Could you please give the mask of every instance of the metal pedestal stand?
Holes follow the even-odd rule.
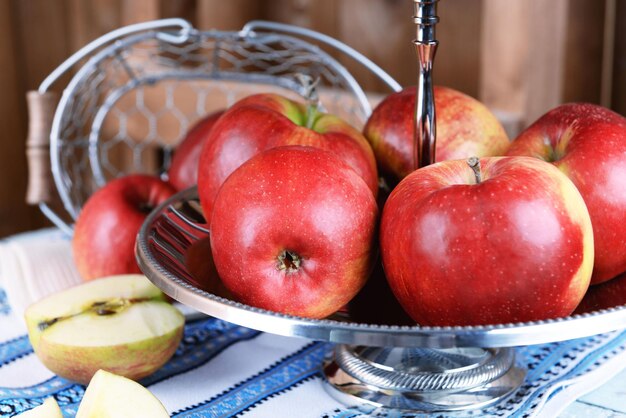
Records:
[[[356,347],[338,345],[335,350],[335,360],[324,368],[324,372],[331,389],[330,393],[340,399],[347,394],[352,398],[352,403],[365,401],[374,405],[420,412],[449,411],[485,407],[498,402],[509,395],[521,385],[525,376],[525,371],[514,366],[514,350],[509,348],[495,349],[466,348],[450,349],[390,348]]]
[[[502,400],[521,385],[526,372],[514,366],[514,350],[510,348],[495,349],[467,348],[453,349],[352,347],[339,344],[335,350],[334,361],[325,368],[325,375],[332,390],[376,405],[416,411],[446,411],[484,407]],[[435,27],[439,20],[436,12],[438,0],[414,0],[414,19],[417,28],[415,45],[419,68],[417,88],[414,135],[414,169],[435,163],[436,126],[432,74],[434,60],[438,44],[435,34]]]
[[[138,235],[136,251],[140,267],[150,280],[172,298],[203,313],[237,324],[270,333],[336,343],[334,359],[324,367],[330,393],[349,404],[364,402],[405,411],[448,411],[483,407],[503,400],[522,384],[526,371],[514,363],[514,349],[509,347],[561,341],[604,333],[626,327],[626,306],[586,314],[535,322],[481,326],[439,327],[380,325],[356,322],[353,318],[342,316],[319,320],[290,316],[248,306],[200,289],[185,264],[185,253],[193,243],[208,236],[208,232],[200,221],[199,206],[196,189],[189,189],[174,196],[159,207],[149,216]]]

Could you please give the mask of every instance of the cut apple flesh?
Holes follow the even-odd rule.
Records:
[[[118,313],[133,304],[152,300],[153,299],[126,299],[117,298],[109,300],[100,300],[92,304],[85,307],[83,311],[76,312],[65,316],[53,318],[45,321],[39,322],[38,327],[42,332],[49,327],[61,321],[85,314],[92,314],[100,316],[112,315]],[[156,298],[154,300],[161,300]]]
[[[90,309],[96,304],[117,299],[131,300],[138,299],[158,299],[165,300],[164,294],[143,275],[122,275],[108,277],[88,282],[83,284],[52,295],[30,306],[26,311],[26,317],[43,322],[79,314]]]
[[[29,307],[25,314],[30,340],[36,354],[50,370],[62,377],[86,384],[99,368],[133,379],[139,379],[150,374],[163,365],[174,353],[182,337],[184,322],[184,316],[166,301],[163,293],[143,275],[124,275],[95,280],[53,295]]]
[[[42,335],[41,343],[47,343],[66,344],[70,341],[72,346],[95,347],[117,345],[140,341],[162,336],[170,333],[182,326],[183,322],[180,313],[167,302],[159,301],[146,301],[139,303],[133,303],[117,311],[105,315],[101,315],[94,312],[78,315],[63,319],[48,327]]]
[[[63,418],[62,413],[55,399],[53,398],[47,398],[42,405],[40,405],[17,416],[19,418]]]
[[[132,418],[148,417],[153,418],[169,417],[168,413],[159,400],[148,390],[139,384],[131,380],[99,369],[90,382],[79,407],[76,418],[94,418],[99,417]]]

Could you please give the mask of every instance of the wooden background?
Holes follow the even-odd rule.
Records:
[[[27,131],[26,91],[37,88],[41,81],[69,55],[93,39],[122,25],[165,17],[184,17],[201,29],[237,29],[251,19],[267,19],[309,27],[335,37],[357,49],[379,64],[403,85],[414,84],[416,68],[412,43],[415,27],[411,19],[413,3],[409,0],[52,0],[2,0],[0,6],[0,147],[0,237],[49,224],[36,208],[28,207],[23,203],[27,179],[24,145]],[[587,101],[602,104],[626,115],[626,0],[442,0],[439,6],[440,24],[437,28],[440,46],[435,64],[435,82],[456,88],[480,99],[496,112],[513,132],[528,124],[544,112],[560,103],[571,101]],[[381,86],[361,73],[357,75],[368,90],[377,91]]]

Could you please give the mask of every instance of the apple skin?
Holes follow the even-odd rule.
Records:
[[[188,271],[192,277],[191,284],[203,290],[213,294],[219,296],[229,299],[235,299],[223,284],[221,279],[218,274],[213,258],[211,250],[211,242],[210,237],[205,237],[191,244],[186,250],[184,256],[184,261]]]
[[[95,192],[88,200],[79,215],[75,225],[72,246],[76,266],[83,280],[88,281],[96,278],[119,274],[142,273],[136,262],[134,248],[137,234],[142,224],[152,209],[174,194],[175,190],[172,186],[156,177],[147,175],[133,174],[113,180]]]
[[[307,145],[331,151],[356,171],[364,180],[375,196],[378,189],[378,177],[374,155],[367,141],[360,132],[336,116],[315,111],[311,128],[307,128],[307,107],[276,94],[258,94],[242,99],[225,112],[216,123],[201,152],[198,176],[198,187],[202,205],[206,219],[210,221],[214,200],[220,187],[224,181],[236,168],[255,155],[265,150],[280,146],[295,145]]]
[[[178,191],[186,189],[197,184],[197,178],[201,149],[213,126],[223,112],[223,110],[209,114],[195,124],[187,133],[174,152],[168,172],[169,181]]]
[[[436,130],[437,134],[435,156],[437,162],[441,161],[468,158],[473,156],[480,157],[504,155],[509,145],[509,139],[502,125],[486,106],[472,97],[451,88],[434,86],[434,95],[436,110]],[[414,117],[416,102],[416,87],[412,86],[387,96],[374,110],[364,129],[364,134],[371,145],[382,173],[400,180],[413,171],[414,129]]]
[[[159,337],[132,343],[108,347],[80,347],[53,343],[42,339],[35,349],[38,357],[45,366],[57,375],[82,384],[87,384],[96,371],[104,367],[109,371],[116,374],[122,375],[134,380],[138,380],[153,373],[166,363],[175,352],[182,338],[183,328],[181,328]],[[138,354],[141,354],[141,361],[138,361]]]
[[[574,313],[579,314],[588,313],[599,310],[612,308],[617,306],[626,305],[626,272],[612,279],[595,285],[591,285],[580,303],[577,307]]]
[[[231,174],[222,187],[217,197],[211,224],[211,246],[216,268],[224,284],[238,300],[249,305],[281,313],[313,318],[323,318],[339,310],[363,287],[370,272],[378,211],[375,198],[364,181],[346,164],[329,152],[312,147],[289,146],[270,149],[252,158]]]
[[[596,284],[613,278],[626,270],[626,119],[620,115],[600,106],[586,103],[570,103],[558,107],[545,114],[520,134],[512,143],[507,155],[516,156],[522,155],[534,157],[551,162],[570,178],[583,196],[591,217],[594,232],[595,252],[594,269],[591,283]]]
[[[582,198],[570,180],[552,165],[533,158],[488,157],[480,160],[483,181],[477,184],[468,162],[463,160],[447,161],[416,170],[400,182],[390,195],[382,214],[380,237],[383,263],[391,289],[407,313],[420,325],[454,326],[477,325],[530,321],[567,316],[575,309],[588,287],[593,263],[593,238],[590,219]]]

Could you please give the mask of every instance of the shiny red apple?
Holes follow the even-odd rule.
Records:
[[[340,309],[362,288],[370,272],[378,209],[373,194],[361,177],[332,153],[312,147],[289,146],[270,149],[252,158],[232,173],[224,183],[216,199],[211,224],[211,243],[213,258],[218,272],[224,284],[239,301],[253,306],[287,314],[316,318],[322,318]]]
[[[113,180],[95,192],[88,200],[80,212],[75,225],[72,245],[74,257],[78,270],[84,280],[89,280],[112,275],[141,272],[136,262],[134,249],[136,237],[143,222],[151,210],[175,193],[171,185],[154,176],[134,174]]]
[[[583,103],[573,103],[559,106],[545,114],[519,135],[512,143],[507,155],[523,155],[535,157],[552,163],[570,178],[583,196],[591,217],[594,232],[595,256],[592,283],[596,284],[610,279],[626,271],[626,118],[601,106]]]
[[[386,274],[392,290],[407,313],[421,325],[476,325],[541,320],[569,315],[579,303],[588,287],[593,263],[593,238],[590,218],[582,198],[571,181],[551,164],[529,157],[490,157],[482,159],[446,161],[414,171],[393,190],[384,208],[380,228],[381,251]]]
[[[319,112],[314,107],[306,106],[275,94],[258,94],[242,99],[225,112],[215,124],[201,154],[198,176],[198,185],[201,202],[206,218],[210,220],[215,197],[224,180],[238,167],[256,154],[271,148],[288,145],[307,145],[330,151],[356,171],[364,180],[374,194],[378,193],[378,179],[375,160],[371,148],[360,132],[336,116]]]
[[[216,112],[210,114],[199,121],[190,129],[177,147],[172,157],[171,164],[168,170],[169,181],[178,191],[197,185],[198,166],[202,147],[213,126],[223,112]]]
[[[434,94],[436,110],[436,129],[437,137],[435,154],[438,161],[468,158],[474,156],[479,157],[503,155],[509,145],[509,139],[502,125],[488,108],[476,99],[450,88],[435,85]],[[371,145],[382,173],[400,180],[413,171],[414,129],[414,117],[416,102],[416,87],[407,87],[401,91],[388,96],[375,108],[364,129],[364,133]]]

